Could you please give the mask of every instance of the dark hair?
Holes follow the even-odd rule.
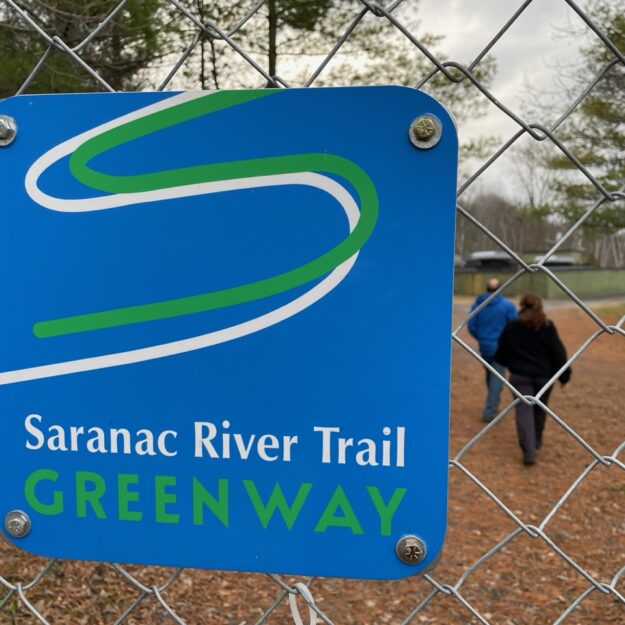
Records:
[[[520,303],[519,319],[522,324],[534,330],[538,331],[547,324],[547,318],[543,308],[542,300],[539,295],[533,293],[529,293],[522,296]]]
[[[490,293],[497,291],[500,288],[501,284],[500,280],[496,278],[490,278],[487,283],[486,290]]]

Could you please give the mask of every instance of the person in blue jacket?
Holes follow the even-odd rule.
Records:
[[[498,294],[483,308],[473,317],[469,320],[468,329],[471,335],[478,340],[481,357],[494,369],[503,376],[506,368],[495,361],[494,357],[497,351],[499,337],[510,320],[517,319],[518,315],[516,308],[511,301]],[[503,382],[486,367],[486,376],[487,395],[483,415],[483,421],[488,422],[494,419],[499,410],[500,398]],[[487,291],[478,297],[471,308],[471,311],[475,310],[481,303],[500,287],[500,280],[491,277],[487,284]]]

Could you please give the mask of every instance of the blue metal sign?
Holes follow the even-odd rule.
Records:
[[[22,96],[0,102],[0,113],[14,118],[18,129],[14,143],[0,149],[3,182],[0,233],[3,299],[0,315],[1,516],[20,509],[31,524],[29,533],[9,516],[3,531],[15,544],[33,553],[55,557],[238,570],[368,578],[401,578],[433,565],[442,547],[446,524],[450,342],[457,137],[452,120],[433,98],[409,88],[383,88]]]

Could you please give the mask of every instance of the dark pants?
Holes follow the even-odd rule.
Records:
[[[519,443],[523,451],[525,460],[533,461],[537,450],[541,447],[546,418],[545,411],[537,405],[531,406],[519,401],[516,407],[516,425]],[[549,378],[532,378],[515,374],[511,374],[510,382],[522,395],[535,395],[547,382]],[[551,392],[551,387],[541,396],[541,400],[546,406]]]

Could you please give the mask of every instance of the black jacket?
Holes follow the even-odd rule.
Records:
[[[539,330],[534,330],[524,325],[518,320],[512,320],[505,328],[499,339],[498,348],[494,358],[497,362],[506,367],[514,374],[535,378],[550,378],[566,363],[567,357],[565,348],[560,339],[554,324],[550,321]],[[571,370],[569,366],[558,378],[565,385],[571,377]]]

